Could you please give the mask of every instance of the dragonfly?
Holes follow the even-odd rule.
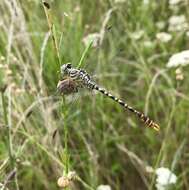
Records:
[[[57,88],[58,92],[62,95],[66,95],[78,92],[80,88],[86,88],[91,90],[95,90],[99,92],[121,105],[122,107],[136,115],[145,125],[146,127],[151,128],[159,132],[160,126],[147,116],[141,112],[135,109],[129,105],[119,98],[113,95],[105,89],[100,87],[85,70],[72,67],[72,63],[66,63],[68,64],[63,64],[60,69],[61,71],[61,76],[64,78],[58,82]]]

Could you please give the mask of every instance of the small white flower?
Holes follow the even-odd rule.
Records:
[[[165,27],[166,23],[164,21],[160,21],[156,23],[157,28],[161,30],[162,29]]]
[[[63,14],[65,17],[69,17],[69,14],[65,12],[63,12]]]
[[[189,37],[189,31],[187,31],[186,34],[187,37]]]
[[[143,0],[143,4],[146,5],[150,4],[149,3],[149,0]]]
[[[81,10],[80,6],[77,5],[74,9],[75,12],[80,12]]]
[[[167,190],[167,186],[162,185],[157,183],[155,186],[157,190]]]
[[[184,66],[188,64],[189,64],[189,50],[186,50],[175,54],[171,56],[167,64],[167,67],[170,67],[168,68],[173,67]]]
[[[187,29],[188,28],[188,24],[185,16],[183,15],[179,15],[181,16],[174,16],[170,17],[168,23],[169,21],[169,29],[167,30],[172,31],[182,31]]]
[[[97,188],[97,190],[111,190],[111,187],[108,185],[99,185]]]
[[[183,1],[184,0],[169,0],[169,5],[176,5]]]
[[[92,40],[93,42],[92,46],[95,47],[96,47],[100,44],[99,43],[101,36],[99,33],[94,33],[90,34],[83,38],[83,42],[86,47],[90,44],[88,43],[91,43]]]
[[[168,42],[172,39],[172,35],[168,33],[164,32],[161,32],[156,34],[156,38],[161,42],[165,42],[164,43]]]
[[[115,3],[122,3],[126,2],[126,0],[114,0]]]
[[[173,173],[167,168],[162,167],[155,170],[157,171],[155,172],[157,176],[156,181],[156,188],[159,190],[165,190],[167,188],[171,185],[175,184],[177,180],[177,176]]]
[[[154,173],[154,169],[150,166],[147,165],[145,168],[146,172],[149,173]]]
[[[130,34],[130,37],[135,40],[137,40],[141,39],[144,34],[144,31],[142,30],[138,30],[140,31],[136,31]]]
[[[145,48],[152,48],[154,44],[153,43],[152,41],[144,41],[143,44]]]
[[[0,56],[0,60],[3,61],[5,60],[5,57],[4,56]]]

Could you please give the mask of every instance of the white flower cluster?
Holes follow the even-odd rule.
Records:
[[[168,33],[164,32],[159,32],[161,33],[157,33],[156,36],[157,40],[164,43],[168,42],[172,39],[172,35]]]
[[[114,0],[115,3],[122,3],[126,2],[126,0]]]
[[[157,174],[156,182],[156,186],[157,190],[165,190],[172,185],[174,185],[175,184],[177,180],[177,176],[173,173],[167,168],[162,167],[157,169],[156,170],[156,176]]]
[[[189,64],[189,50],[186,50],[175,54],[171,56],[167,64],[167,67],[171,68],[172,67],[184,66]]]
[[[168,21],[169,25],[169,26],[168,30],[173,32],[182,31],[188,29],[188,23],[185,16],[183,15],[178,15],[180,16],[173,15],[175,16],[171,16]]]
[[[97,190],[111,190],[111,187],[108,185],[99,185],[97,188]]]
[[[139,31],[132,32],[130,35],[131,38],[135,40],[137,40],[141,39],[144,35],[145,34],[144,30],[137,30]]]
[[[156,23],[156,27],[161,30],[164,29],[166,24],[165,21],[160,21]]]
[[[182,2],[184,0],[169,0],[169,5],[176,5]]]
[[[143,4],[146,5],[150,4],[149,3],[149,0],[143,0]]]

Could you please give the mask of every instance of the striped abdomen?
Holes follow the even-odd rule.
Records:
[[[136,110],[121,100],[111,94],[104,89],[99,87],[100,86],[94,85],[94,88],[92,88],[98,91],[107,96],[113,100],[117,102],[122,106],[128,110],[132,112],[136,115],[137,115],[140,120],[144,123],[146,124],[146,126],[154,129],[158,131],[160,127],[159,126],[158,124],[157,124],[152,120],[148,117],[146,116],[142,113]]]

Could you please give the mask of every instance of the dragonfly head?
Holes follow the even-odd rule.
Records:
[[[68,70],[72,68],[72,67],[71,63],[66,63],[68,64],[63,64],[61,67],[61,74],[63,75],[68,73]]]

